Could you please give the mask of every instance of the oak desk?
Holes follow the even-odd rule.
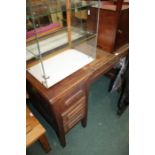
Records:
[[[59,139],[62,146],[66,146],[65,134],[67,134],[77,123],[81,122],[83,127],[86,127],[87,119],[87,111],[88,91],[89,87],[94,80],[101,76],[112,68],[119,60],[123,56],[127,55],[129,48],[127,44],[120,48],[113,54],[107,52],[97,48],[97,56],[95,60],[91,63],[87,65],[58,83],[51,87],[47,89],[30,74],[27,71],[27,90],[29,94],[33,104],[40,112],[44,117],[51,125],[55,131]]]

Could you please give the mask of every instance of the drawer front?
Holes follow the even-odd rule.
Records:
[[[84,89],[75,89],[75,90],[69,93],[64,96],[54,105],[57,109],[57,111],[61,114],[66,111],[67,111],[67,109],[71,107],[79,100],[83,97],[85,97],[85,93]]]
[[[114,47],[115,38],[116,34],[116,13],[113,11],[112,11],[101,9],[100,12],[100,19],[104,19],[102,20],[100,20],[99,23],[98,34],[97,45],[103,49],[104,50],[109,51],[107,52],[112,52]]]
[[[86,107],[85,100],[86,100],[84,96],[77,101],[69,108],[64,112],[63,112],[61,116],[62,116],[63,123],[64,129],[65,133],[66,132],[79,122],[83,117],[84,119],[85,113],[85,105]]]
[[[118,48],[124,44],[128,42],[129,42],[129,10],[125,10],[121,12],[119,23],[117,31],[116,42],[116,48]]]
[[[64,103],[65,107],[69,107],[70,106],[78,100],[84,96],[84,91],[82,89],[76,92],[71,96],[67,97]]]

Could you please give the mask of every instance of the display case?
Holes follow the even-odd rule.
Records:
[[[26,32],[26,54],[27,70],[30,74],[47,88],[52,86],[77,71],[81,68],[90,63],[96,58],[97,32],[98,28],[99,14],[99,1],[95,1],[71,0],[27,0],[26,13],[26,25],[27,23]]]

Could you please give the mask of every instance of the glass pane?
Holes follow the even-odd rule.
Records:
[[[83,3],[87,6],[85,7],[79,8],[72,11],[71,20],[72,20],[71,24],[72,30],[72,47],[84,53],[93,58],[97,57],[96,56],[96,50],[97,32],[98,14],[98,10],[96,7],[96,3],[90,3],[90,5],[86,4],[88,3]],[[74,35],[78,36],[77,37],[77,39],[75,39]]]
[[[27,0],[27,8],[26,25],[27,23],[26,32],[27,54],[27,68],[29,73],[33,76],[41,83],[48,88],[57,83],[86,65],[94,60],[96,56],[96,46],[97,32],[98,14],[98,10],[96,7],[99,2],[95,1],[67,0]]]

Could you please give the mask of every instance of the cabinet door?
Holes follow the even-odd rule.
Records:
[[[116,15],[115,11],[112,11],[101,9],[100,12],[99,26],[98,37],[98,46],[107,51],[112,52],[114,48],[116,35],[116,31],[117,23],[116,18],[117,20],[117,13]]]
[[[118,48],[124,44],[129,42],[129,9],[125,9],[127,10],[124,10],[121,12],[118,26],[117,31],[116,41],[115,48]]]

